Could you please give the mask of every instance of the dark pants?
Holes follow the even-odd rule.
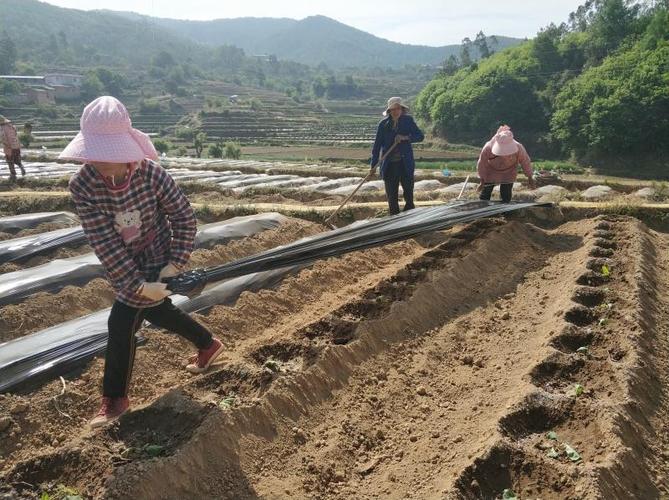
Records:
[[[389,211],[391,215],[397,214],[400,212],[398,200],[399,186],[401,184],[403,191],[403,197],[405,202],[404,211],[410,210],[415,208],[413,198],[414,180],[413,175],[409,175],[406,170],[402,161],[392,161],[387,164],[383,174],[383,178],[389,207]]]
[[[23,173],[25,173],[23,165],[22,165],[20,149],[12,149],[10,154],[5,153],[5,158],[8,165],[11,177],[16,177],[16,173],[14,165],[18,165]]]
[[[192,342],[199,349],[208,349],[213,341],[211,333],[202,325],[193,319],[187,314],[172,304],[171,300],[167,297],[161,305],[142,309],[131,307],[118,301],[113,304],[108,322],[109,335],[106,353],[103,383],[103,396],[112,397],[122,397],[127,395],[133,366],[136,343],[134,335],[145,319],[154,325],[177,334]]]
[[[507,203],[511,202],[512,194],[513,183],[501,183],[500,186],[500,195],[502,202]],[[492,192],[494,188],[495,184],[485,184],[480,194],[480,200],[490,200]]]

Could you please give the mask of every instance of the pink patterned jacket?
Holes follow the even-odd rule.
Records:
[[[530,158],[523,145],[517,142],[518,150],[516,154],[505,156],[495,156],[492,152],[492,141],[488,141],[483,148],[478,159],[477,168],[478,176],[482,182],[491,184],[512,183],[516,180],[517,174],[517,166],[520,164],[524,172],[528,177],[532,176],[533,172]]]

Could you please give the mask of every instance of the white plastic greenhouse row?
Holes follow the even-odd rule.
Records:
[[[362,178],[358,176],[354,176],[332,179],[322,176],[304,176],[289,174],[272,175],[268,172],[278,168],[287,168],[298,165],[281,162],[266,162],[249,160],[193,159],[166,159],[163,163],[176,181],[181,182],[192,181],[213,183],[236,192],[240,192],[254,188],[301,189],[339,195],[346,195],[353,191]],[[81,165],[69,163],[64,164],[48,162],[25,162],[26,177],[48,179],[72,175]],[[465,183],[452,184],[448,186],[435,179],[417,181],[414,188],[416,192],[426,192],[430,191],[459,194]],[[592,186],[577,194],[585,200],[601,200],[619,194],[609,186]],[[538,196],[563,196],[569,194],[565,187],[549,185],[532,192]],[[359,193],[371,193],[384,191],[383,180],[375,180],[365,183],[360,189]],[[632,194],[637,197],[649,198],[655,195],[653,188],[643,188]],[[0,165],[0,179],[7,179],[9,175],[8,169]],[[268,173],[243,173],[241,169],[251,167]],[[466,191],[476,190],[476,184],[471,182],[466,185]],[[207,166],[229,168],[229,170],[208,170]],[[513,186],[516,191],[524,188],[519,182]],[[347,171],[338,167],[338,173]],[[309,166],[299,165],[304,168]]]

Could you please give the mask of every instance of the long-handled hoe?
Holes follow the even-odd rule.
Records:
[[[334,230],[338,228],[333,224],[331,222],[345,205],[346,205],[365,182],[372,178],[375,173],[375,169],[382,164],[385,159],[394,149],[400,141],[396,139],[392,146],[384,153],[376,164],[370,169],[369,173],[365,176],[351,193],[347,197],[333,213],[323,222]]]

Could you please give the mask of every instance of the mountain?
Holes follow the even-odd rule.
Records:
[[[110,12],[88,11],[61,8],[35,0],[0,0],[0,34],[6,34],[14,41],[19,59],[41,65],[54,65],[75,67],[96,65],[107,66],[148,66],[152,58],[164,51],[169,52],[175,60],[193,63],[202,66],[206,65],[212,51],[210,47],[202,45],[168,29],[144,20],[130,20],[125,17]]]
[[[72,68],[96,66],[138,68],[146,68],[155,58],[164,59],[165,52],[176,63],[188,63],[207,71],[215,61],[225,66],[227,60],[245,58],[227,47],[223,52],[218,48],[224,45],[238,47],[248,55],[275,55],[280,60],[315,66],[323,62],[332,68],[361,67],[401,67],[407,64],[440,65],[450,54],[459,55],[460,45],[437,47],[402,44],[383,39],[323,16],[312,16],[301,20],[265,18],[220,19],[211,21],[192,21],[156,18],[127,12],[103,11],[87,11],[61,8],[36,0],[0,0],[0,35],[8,35],[16,47],[18,60],[42,67],[68,67]],[[519,43],[518,39],[497,37],[497,50]],[[253,59],[247,56],[245,64],[252,65]]]
[[[312,65],[324,63],[334,68],[374,66],[390,67],[408,64],[423,64],[438,65],[451,55],[459,55],[462,45],[450,45],[439,47],[403,44],[383,39],[324,16],[313,16],[300,20],[280,18],[248,18],[220,19],[209,21],[194,21],[158,18],[123,12],[115,12],[135,20],[141,20],[205,45],[233,45],[243,49],[248,54],[272,54],[281,59]],[[523,40],[496,35],[496,51],[519,43]],[[487,43],[493,43],[490,36]]]

